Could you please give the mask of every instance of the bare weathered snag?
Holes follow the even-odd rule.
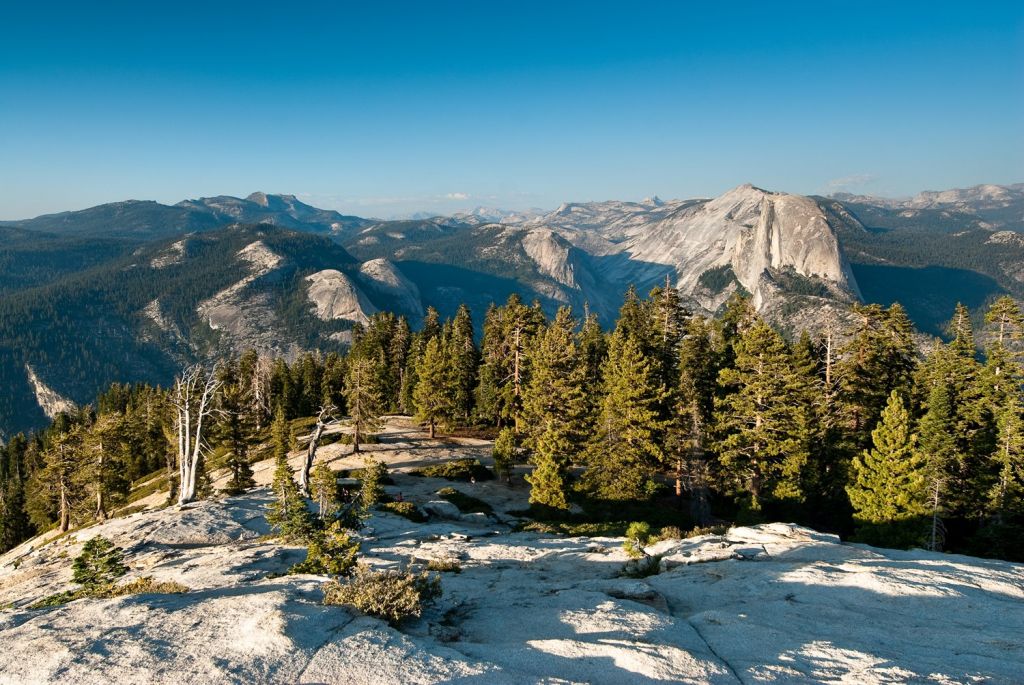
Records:
[[[306,497],[310,497],[310,474],[318,447],[324,430],[337,409],[332,403],[320,407],[316,424],[309,441],[306,457],[299,475],[299,485],[301,493]]]
[[[205,444],[203,434],[205,420],[214,412],[213,399],[220,385],[214,372],[206,373],[200,365],[194,365],[184,370],[180,377],[175,380],[172,403],[176,411],[175,422],[179,484],[178,505],[184,504],[195,500],[199,464]]]

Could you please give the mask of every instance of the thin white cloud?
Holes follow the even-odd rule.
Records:
[[[873,184],[877,179],[876,175],[865,173],[860,174],[855,174],[831,180],[827,184],[828,188],[832,190],[846,190],[860,188]]]
[[[469,199],[470,197],[469,193],[459,192],[451,192],[446,195],[446,199],[452,200],[456,200],[460,201]]]

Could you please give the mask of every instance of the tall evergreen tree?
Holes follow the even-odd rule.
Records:
[[[455,390],[451,382],[453,376],[450,371],[449,364],[441,339],[433,338],[428,342],[417,371],[418,380],[413,397],[417,418],[428,426],[430,439],[435,438],[437,424],[445,426],[450,424],[457,410]]]
[[[554,321],[540,334],[532,350],[530,359],[531,375],[524,394],[523,424],[536,468],[526,479],[531,484],[530,503],[563,511],[568,509],[568,470],[579,452],[587,431],[588,408],[585,393],[585,366],[575,342],[576,322],[568,308],[559,309]]]
[[[266,518],[271,527],[287,540],[300,541],[307,539],[313,530],[311,515],[293,476],[293,471],[288,461],[288,455],[291,439],[289,427],[282,407],[278,407],[271,426],[273,454],[275,466],[272,483],[272,490],[274,498],[269,505]]]
[[[840,351],[839,360],[835,367],[840,400],[843,406],[843,425],[848,442],[847,449],[853,455],[869,447],[870,433],[881,414],[892,391],[897,390],[903,395],[909,395],[916,366],[916,356],[912,327],[902,307],[895,303],[887,311],[878,305],[855,305],[854,312],[857,316],[857,324],[848,342]]]
[[[929,512],[928,499],[927,461],[917,448],[916,436],[912,434],[910,414],[900,393],[894,390],[872,435],[873,447],[852,460],[851,483],[846,489],[855,512],[854,517],[861,539],[878,544],[910,545],[920,540],[923,529],[920,522]]]
[[[28,478],[27,465],[28,442],[24,434],[18,433],[4,446],[0,446],[0,551],[5,551],[13,547],[28,537],[33,531],[27,514],[25,486]]]
[[[368,357],[351,359],[345,390],[346,404],[353,429],[353,453],[359,453],[361,440],[366,433],[379,429],[382,400],[379,385],[379,363]]]
[[[675,401],[675,411],[669,426],[666,446],[676,463],[676,496],[681,497],[685,489],[690,498],[692,516],[700,525],[710,521],[710,499],[712,480],[712,461],[707,450],[712,426],[717,373],[711,327],[708,321],[700,317],[693,317],[684,326],[685,335],[679,345],[679,373]]]
[[[250,409],[251,403],[246,391],[250,389],[242,381],[238,366],[231,361],[222,365],[219,370],[219,375],[222,385],[218,398],[219,420],[215,428],[215,435],[220,445],[228,450],[226,465],[231,474],[224,490],[229,494],[239,494],[256,485],[249,459],[250,446],[253,442],[254,427],[250,421],[251,417]]]
[[[539,305],[526,306],[517,295],[512,294],[504,306],[490,308],[485,319],[478,386],[476,393],[477,412],[482,420],[500,426],[511,424],[518,426],[522,404],[522,394],[528,379],[527,351],[531,340],[545,324],[545,317]]]
[[[455,415],[463,422],[468,422],[474,410],[474,393],[477,383],[477,375],[479,363],[479,354],[474,339],[474,331],[470,310],[463,304],[459,308],[452,322],[446,339],[452,374],[452,388],[454,392]]]
[[[718,382],[723,396],[716,404],[717,448],[721,464],[731,480],[738,488],[736,493],[741,503],[758,513],[766,500],[800,500],[803,496],[800,479],[808,457],[809,440],[805,410],[799,398],[805,389],[803,380],[794,368],[785,342],[779,334],[760,320],[743,333],[735,347],[735,367],[721,369]]]
[[[81,465],[82,453],[82,428],[65,414],[58,416],[46,437],[42,468],[33,473],[29,485],[27,508],[33,524],[39,529],[45,529],[56,520],[59,532],[65,532],[71,527],[73,512],[83,498],[83,494],[76,484],[76,476]]]
[[[596,428],[597,437],[589,451],[583,485],[592,493],[604,499],[619,500],[647,498],[657,490],[656,473],[665,463],[663,441],[666,423],[659,415],[667,390],[658,382],[658,371],[655,361],[645,355],[637,338],[618,328],[611,337],[607,358],[602,367],[603,398]]]
[[[988,512],[997,524],[1003,524],[1010,514],[1019,512],[1024,506],[1024,414],[1018,394],[1014,393],[1009,397],[998,416],[998,440],[993,459],[997,477],[988,494]]]

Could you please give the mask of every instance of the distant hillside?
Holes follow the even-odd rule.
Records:
[[[613,320],[629,284],[644,292],[669,279],[694,311],[715,312],[733,292],[748,292],[763,316],[792,333],[845,317],[853,301],[902,302],[921,331],[939,335],[958,300],[977,310],[1001,292],[1024,298],[1024,231],[1024,184],[927,193],[900,201],[857,196],[803,197],[742,185],[714,199],[566,203],[553,211],[513,213],[484,209],[448,217],[387,221],[364,219],[312,207],[289,195],[216,196],[166,205],[129,201],[0,224],[0,436],[40,425],[63,399],[86,402],[113,380],[167,383],[182,363],[252,346],[290,357],[306,349],[343,349],[350,327],[380,309],[404,314],[415,327],[429,305],[450,317],[462,302],[470,305],[478,330],[488,306],[516,293],[552,312],[561,304],[596,312],[605,324]]]

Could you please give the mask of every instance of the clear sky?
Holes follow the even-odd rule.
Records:
[[[550,208],[564,201],[712,196],[743,182],[797,193],[860,192],[889,195],[978,184],[1024,182],[1024,2],[757,2],[499,2],[495,0],[331,3],[134,2],[9,2],[0,7],[0,218],[12,219],[131,198],[166,202],[217,194],[245,195],[255,190],[296,194],[312,204],[372,217],[487,206]]]

